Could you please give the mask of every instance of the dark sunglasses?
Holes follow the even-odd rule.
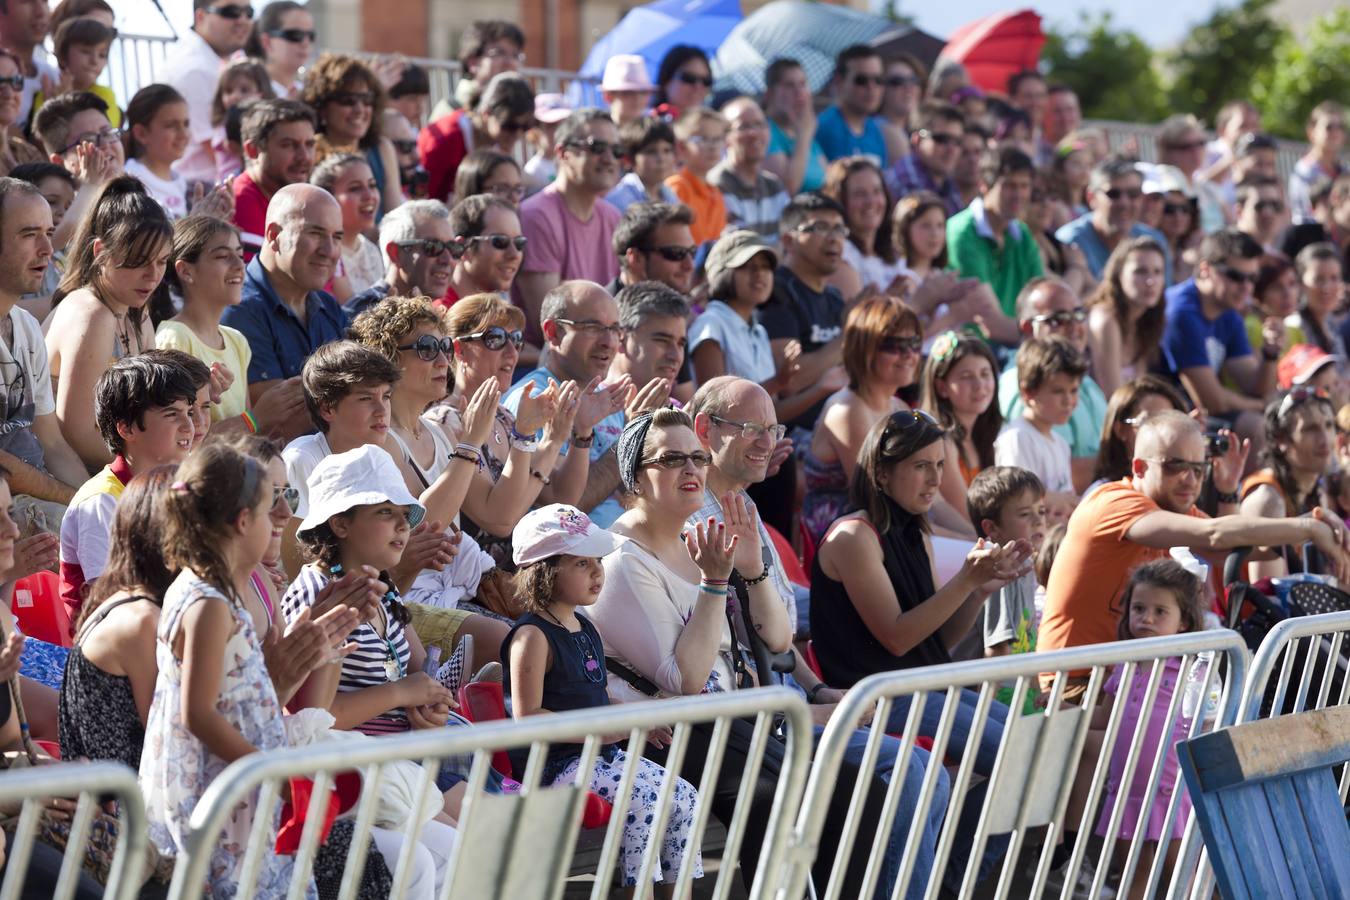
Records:
[[[1059,311],[1049,314],[1033,316],[1032,322],[1036,324],[1046,324],[1053,329],[1064,328],[1071,324],[1081,324],[1087,321],[1088,313],[1085,308],[1080,307],[1070,311]]]
[[[453,339],[446,336],[438,337],[428,334],[423,334],[411,343],[398,346],[397,350],[414,350],[421,361],[434,362],[439,354],[443,354],[448,360],[453,358]]]
[[[24,79],[22,75],[17,74],[8,76],[0,76],[0,87],[8,86],[13,91],[17,93],[22,91],[24,84]]]
[[[418,142],[414,139],[404,140],[396,140],[390,140],[396,151],[401,154],[410,154],[416,152]]]
[[[462,254],[463,246],[453,241],[446,241],[428,238],[415,240],[397,242],[397,246],[401,249],[415,251],[429,257],[436,256],[449,252],[453,257]]]
[[[640,248],[644,254],[658,253],[667,261],[675,263],[681,262],[687,259],[693,259],[696,255],[699,248],[695,246],[664,245],[662,246]]]
[[[533,119],[526,119],[524,120],[515,120],[503,121],[499,123],[498,127],[500,131],[515,134],[523,133],[534,127],[535,123]]]
[[[523,334],[521,330],[508,331],[500,326],[492,326],[482,331],[463,336],[459,340],[476,341],[481,341],[486,349],[493,351],[500,350],[505,347],[508,340],[518,349],[524,345]]]
[[[523,235],[511,236],[499,233],[476,236],[467,239],[469,243],[488,242],[493,249],[499,251],[504,251],[513,245],[518,252],[523,252],[528,242],[527,238]]]
[[[923,338],[916,335],[908,337],[885,337],[877,344],[877,352],[889,354],[901,354],[907,352],[915,354],[920,353],[923,343]]]
[[[340,92],[331,97],[332,102],[345,107],[354,107],[358,105],[363,105],[367,107],[373,108],[375,100],[375,95],[371,92]]]
[[[898,87],[918,85],[922,82],[917,76],[911,75],[891,75],[886,80],[886,85],[893,88]]]
[[[1137,200],[1142,198],[1143,194],[1142,190],[1138,188],[1111,188],[1102,192],[1107,198],[1113,201],[1119,200],[1123,198],[1133,200]]]
[[[711,455],[701,450],[688,453],[669,451],[658,457],[642,461],[639,465],[643,467],[658,467],[669,470],[681,469],[688,462],[692,462],[696,468],[703,469],[708,467],[712,461]]]
[[[1169,149],[1179,151],[1188,151],[1202,148],[1207,145],[1205,140],[1201,139],[1193,141],[1173,144],[1169,146]]]
[[[279,38],[290,43],[295,43],[297,44],[307,42],[312,43],[317,40],[317,32],[313,30],[290,28],[288,29],[273,29],[266,32],[270,37]]]
[[[1189,214],[1193,211],[1190,203],[1163,203],[1163,215],[1178,215]]]
[[[565,146],[582,151],[589,155],[596,156],[609,156],[617,160],[622,154],[620,145],[598,140],[594,138],[570,141]]]
[[[284,499],[288,508],[292,515],[298,512],[300,497],[298,489],[292,486],[287,485],[285,486],[273,486],[272,506],[275,507],[280,499]]]
[[[1254,273],[1246,273],[1226,263],[1220,263],[1213,266],[1223,277],[1232,282],[1242,284],[1251,285],[1255,285],[1258,279],[1258,275]]]
[[[677,79],[684,84],[692,86],[701,86],[709,89],[713,84],[713,79],[709,76],[701,76],[686,72],[681,72],[676,75]]]
[[[851,83],[856,87],[880,86],[884,84],[885,80],[882,76],[859,73],[852,76]]]
[[[1198,481],[1203,481],[1210,466],[1209,461],[1199,462],[1193,462],[1176,458],[1170,458],[1162,459],[1153,458],[1146,460],[1160,465],[1166,477],[1176,477],[1186,473],[1193,475]]]
[[[922,138],[926,138],[941,146],[950,146],[959,145],[962,141],[962,137],[957,135],[932,132],[926,129],[920,129],[917,134]]]
[[[1282,213],[1286,207],[1282,200],[1260,200],[1255,205],[1255,209],[1258,213],[1265,212]]]
[[[206,8],[206,11],[226,19],[235,20],[242,18],[252,19],[254,15],[254,9],[249,5],[242,5],[229,4],[221,6],[211,6]]]

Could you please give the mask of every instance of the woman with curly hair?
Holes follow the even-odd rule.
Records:
[[[319,131],[315,162],[317,166],[326,156],[337,153],[354,153],[365,157],[381,189],[381,202],[376,214],[376,224],[386,211],[400,204],[403,198],[399,181],[399,168],[393,143],[381,135],[378,123],[386,101],[385,88],[373,71],[358,59],[347,55],[325,53],[307,72],[302,98],[318,115]]]

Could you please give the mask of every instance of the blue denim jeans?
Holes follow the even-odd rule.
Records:
[[[924,780],[930,764],[930,754],[921,748],[914,747],[903,777],[895,815],[885,847],[881,869],[874,895],[875,900],[889,900],[900,870],[911,823],[914,819]],[[939,768],[936,778],[933,799],[923,823],[923,829],[908,889],[904,896],[909,900],[918,900],[922,897],[932,869],[936,846],[950,793],[949,775]],[[894,767],[901,748],[901,740],[883,734],[873,774],[886,786],[874,785],[871,792],[889,790]],[[871,734],[870,729],[857,729],[852,734],[844,753],[845,762],[856,768],[861,766]],[[864,847],[871,843],[865,830],[859,833],[857,842]],[[817,726],[814,732],[818,741],[823,728]],[[817,884],[818,891],[823,891],[825,885]]]
[[[980,813],[988,786],[987,780],[968,791],[962,804],[958,825],[943,882],[951,890],[958,890],[965,866],[971,852]],[[985,725],[973,750],[975,754],[973,772],[987,778],[992,772],[1008,715],[1008,707],[992,700]],[[962,760],[971,749],[969,745],[979,696],[977,691],[967,688],[961,690],[946,754],[953,760]],[[931,693],[925,702],[919,726],[919,736],[936,737],[946,701],[945,693]],[[989,835],[977,875],[981,881],[988,876],[1007,848],[1009,837],[1005,835]],[[899,734],[906,728],[912,697],[906,696],[895,700],[887,725],[888,733]]]

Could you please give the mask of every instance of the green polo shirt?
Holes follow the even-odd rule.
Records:
[[[1016,319],[1016,299],[1022,288],[1029,280],[1044,274],[1044,268],[1033,234],[1020,221],[1014,220],[1007,224],[1001,249],[995,242],[991,226],[985,214],[982,198],[978,198],[965,209],[949,218],[947,222],[947,241],[950,266],[963,276],[977,278],[989,284],[999,300],[1003,313]]]

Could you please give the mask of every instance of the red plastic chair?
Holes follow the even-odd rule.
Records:
[[[813,641],[807,640],[805,654],[805,660],[808,666],[818,678],[824,680],[818,660],[814,650]],[[931,753],[934,743],[934,739],[919,735],[914,741],[914,745]],[[887,733],[898,739],[904,738],[902,733]],[[944,761],[948,765],[955,765],[948,756]]]
[[[791,582],[802,587],[809,589],[810,585],[809,577],[788,540],[778,531],[766,523],[765,528],[770,537],[782,564],[784,573]]]
[[[62,758],[59,745],[55,741],[38,740],[34,740],[34,744],[49,755],[52,759],[61,760]]]
[[[59,593],[59,578],[54,572],[44,570],[18,580],[14,586],[13,611],[18,621],[20,630],[28,637],[69,648],[73,643],[70,633],[71,623]]]
[[[479,723],[507,719],[504,701],[503,686],[500,682],[471,682],[460,687],[459,692],[460,714],[471,722]],[[588,791],[582,817],[582,827],[586,829],[600,828],[607,824],[612,813],[612,805],[593,791]],[[497,750],[493,757],[493,768],[507,778],[514,778],[513,767],[509,756],[505,750]]]

